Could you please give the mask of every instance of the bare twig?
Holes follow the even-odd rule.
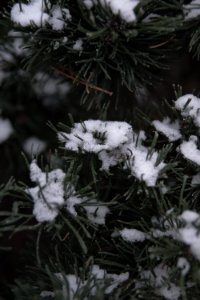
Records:
[[[85,86],[86,88],[87,93],[89,93],[89,89],[92,89],[96,91],[104,93],[110,96],[114,95],[113,94],[113,92],[106,90],[93,84],[92,84],[87,80],[82,79],[78,79],[78,83],[79,83]],[[66,73],[64,69],[63,71],[54,67],[52,67],[53,70],[64,77],[71,80],[76,81],[77,81],[77,78],[74,74],[70,72],[70,74]]]

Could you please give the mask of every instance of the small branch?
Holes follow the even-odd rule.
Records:
[[[151,49],[159,48],[159,47],[163,46],[173,39],[173,37],[172,37],[166,41],[163,42],[159,44],[148,47]]]
[[[86,88],[87,93],[89,93],[89,89],[92,89],[96,91],[104,93],[110,96],[114,95],[113,94],[113,92],[106,90],[93,84],[92,84],[87,80],[79,79],[78,82],[79,83],[85,86]],[[53,70],[59,74],[66,78],[74,81],[78,79],[77,78],[74,74],[70,73],[72,74],[65,73],[65,72],[54,67],[52,67]]]

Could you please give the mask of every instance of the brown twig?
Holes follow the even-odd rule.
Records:
[[[78,83],[79,83],[85,86],[86,88],[87,93],[89,93],[89,89],[92,89],[98,91],[98,92],[102,92],[110,96],[114,95],[113,94],[113,92],[109,91],[95,85],[90,83],[88,80],[78,79]],[[63,71],[54,67],[51,68],[59,74],[68,79],[75,81],[77,80],[77,78],[73,73],[69,74],[64,72],[66,71]]]
[[[168,40],[156,45],[151,46],[148,48],[153,49],[158,48],[165,45],[166,44],[171,41],[174,37],[170,37]]]

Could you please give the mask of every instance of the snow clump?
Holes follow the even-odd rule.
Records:
[[[132,242],[143,242],[147,237],[147,235],[143,232],[139,230],[135,229],[130,229],[124,228],[123,230],[119,231],[119,232],[121,236],[125,241]]]
[[[200,98],[197,97],[191,94],[187,94],[178,98],[175,102],[175,108],[180,111],[183,117],[188,117],[190,116],[193,120],[195,124],[199,127],[200,127]]]
[[[181,145],[180,146],[180,151],[186,159],[187,159],[193,162],[198,165],[200,165],[200,151],[197,147],[197,143],[198,139],[196,136],[190,136],[190,137],[189,141],[183,141]]]
[[[190,4],[182,6],[184,7],[185,20],[189,19],[194,18],[199,16],[200,14],[200,0],[192,0]]]
[[[152,122],[157,131],[158,131],[165,135],[169,140],[171,142],[175,141],[181,138],[180,127],[180,125],[177,119],[175,122],[171,122],[171,120],[167,117],[165,118],[164,118],[162,122],[157,120],[156,120]]]
[[[22,3],[18,3],[14,4],[11,10],[11,20],[15,23],[23,27],[30,26],[33,24],[38,27],[42,27],[48,24],[55,30],[59,31],[64,29],[66,23],[71,20],[71,15],[68,9],[62,8],[58,5],[54,5],[51,7],[50,1],[46,0],[31,0],[26,4]]]
[[[105,7],[109,7],[114,15],[118,15],[118,13],[123,20],[124,21],[128,23],[133,22],[136,20],[136,16],[134,12],[135,7],[138,5],[139,1],[140,0],[99,0],[101,1],[93,0],[83,0],[83,2],[87,8],[87,9],[91,9],[94,5],[100,4]]]
[[[46,14],[46,8],[45,1],[43,0],[32,0],[27,4],[21,3],[17,3],[12,7],[11,12],[11,20],[16,23],[24,27],[29,26],[33,23],[37,26],[39,27],[44,25],[48,22],[49,16],[47,12]]]
[[[64,205],[65,200],[64,199],[64,183],[65,173],[61,169],[57,169],[52,171],[48,173],[43,172],[38,166],[35,160],[30,164],[30,175],[31,181],[37,184],[37,186],[32,188],[28,188],[27,191],[31,196],[33,200],[34,204],[33,213],[38,222],[46,222],[44,221],[52,222],[57,216],[59,212],[59,208]]]
[[[109,171],[110,167],[115,166],[120,163],[124,165],[124,169],[129,169],[132,175],[140,180],[145,182],[147,186],[155,186],[158,177],[161,170],[165,167],[165,163],[162,161],[158,162],[159,154],[158,152],[154,151],[149,152],[148,148],[142,145],[142,142],[146,139],[144,132],[140,130],[139,134],[136,134],[128,123],[124,122],[111,121],[90,120],[80,123],[75,123],[70,133],[60,132],[58,135],[59,140],[65,144],[65,148],[72,151],[79,152],[79,151],[84,152],[96,153],[102,162],[101,170]]]

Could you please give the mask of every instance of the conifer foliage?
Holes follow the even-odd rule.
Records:
[[[0,33],[0,168],[0,243],[0,278],[1,284],[0,299],[33,300],[59,300],[148,299],[198,299],[200,295],[200,212],[199,198],[200,174],[200,105],[199,90],[185,93],[180,86],[174,89],[173,99],[153,101],[150,95],[154,87],[170,74],[170,66],[181,56],[189,56],[198,64],[199,46],[200,1],[121,0],[12,0],[1,8]],[[144,114],[147,97],[159,112]]]

